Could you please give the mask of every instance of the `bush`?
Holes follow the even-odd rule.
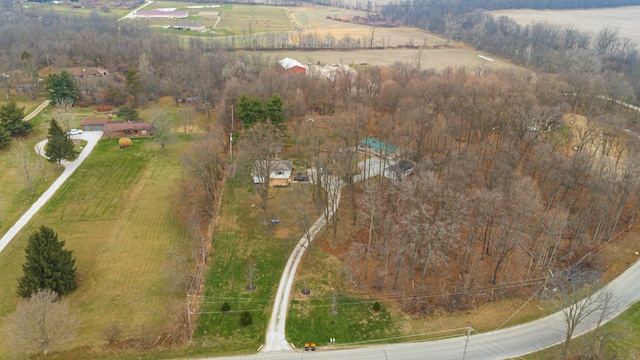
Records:
[[[381,305],[378,301],[374,302],[372,307],[373,309],[373,311],[377,312],[381,311]]]
[[[231,309],[230,304],[227,302],[226,302],[222,304],[220,311],[224,313],[228,313]]]
[[[120,149],[130,147],[132,144],[132,140],[129,138],[120,138],[119,141],[119,147]]]
[[[118,341],[122,332],[122,328],[120,326],[117,322],[112,322],[104,328],[103,333],[104,340],[108,341],[109,346]]]
[[[240,322],[241,326],[245,327],[251,325],[252,323],[252,316],[250,312],[248,311],[243,311],[241,314],[240,318]]]
[[[101,112],[108,112],[113,110],[114,108],[114,106],[110,105],[100,105],[95,107],[96,111]]]

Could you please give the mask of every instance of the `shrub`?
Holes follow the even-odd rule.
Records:
[[[119,141],[119,148],[126,148],[131,146],[132,144],[132,140],[129,138],[120,138]]]
[[[101,112],[108,112],[113,110],[114,108],[114,106],[110,105],[98,105],[100,106],[96,106],[96,111]]]
[[[228,302],[224,302],[226,303],[223,303],[220,310],[221,312],[226,313],[230,311],[231,309],[230,304]]]
[[[252,316],[250,312],[248,311],[243,311],[241,314],[240,318],[240,322],[241,326],[245,327],[251,325],[252,323]]]
[[[374,302],[372,307],[373,309],[373,311],[378,312],[381,310],[381,305],[378,301]]]
[[[117,322],[112,322],[104,328],[103,333],[104,340],[106,340],[107,341],[109,345],[111,345],[117,341],[119,339],[122,332],[122,328],[120,326]]]

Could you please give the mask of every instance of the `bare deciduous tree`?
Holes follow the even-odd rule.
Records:
[[[66,301],[59,299],[56,293],[48,289],[44,289],[32,294],[30,298],[25,299],[20,302],[15,312],[8,316],[4,325],[4,339],[9,347],[18,352],[37,352],[45,355],[74,337],[80,321],[69,309]]]

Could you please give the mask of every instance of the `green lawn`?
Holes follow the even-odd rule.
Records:
[[[225,11],[221,15],[221,19],[218,24],[217,28],[226,30],[237,35],[252,33],[291,31],[292,29],[284,7],[267,6],[237,5],[232,5],[231,8]]]
[[[601,330],[601,334],[606,334],[607,340],[602,352],[606,359],[640,359],[640,302],[634,305],[615,319],[605,325]],[[591,334],[587,334],[577,338],[573,339],[570,345],[570,354],[574,355],[585,354],[585,349],[589,349],[593,343]],[[524,356],[525,359],[535,360],[561,359],[560,355],[562,348],[560,345],[536,353]]]
[[[51,226],[66,243],[67,249],[73,249],[80,278],[80,288],[68,298],[71,309],[79,314],[82,324],[75,342],[70,347],[103,343],[102,332],[107,324],[117,320],[122,326],[124,336],[138,336],[146,329],[154,332],[170,318],[167,305],[172,295],[168,267],[170,260],[169,251],[177,247],[186,236],[176,214],[176,187],[181,174],[179,155],[188,144],[184,141],[172,144],[163,153],[158,144],[148,139],[135,139],[132,147],[120,150],[116,139],[100,141],[91,155],[54,196],[0,255],[0,319],[13,310],[18,300],[14,293],[24,257],[24,248],[28,235],[41,225]],[[3,343],[0,348],[0,358],[7,358],[7,350]]]

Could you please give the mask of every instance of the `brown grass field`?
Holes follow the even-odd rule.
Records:
[[[519,23],[524,24],[530,24],[534,22],[546,22],[566,26],[573,26],[578,29],[585,31],[589,31],[595,34],[599,31],[607,26],[611,25],[619,27],[619,35],[622,39],[626,37],[632,39],[635,43],[640,43],[640,34],[638,24],[638,20],[640,17],[640,6],[623,7],[598,9],[566,10],[533,10],[529,9],[507,10],[492,11],[490,13],[496,16],[504,15],[512,18]]]

